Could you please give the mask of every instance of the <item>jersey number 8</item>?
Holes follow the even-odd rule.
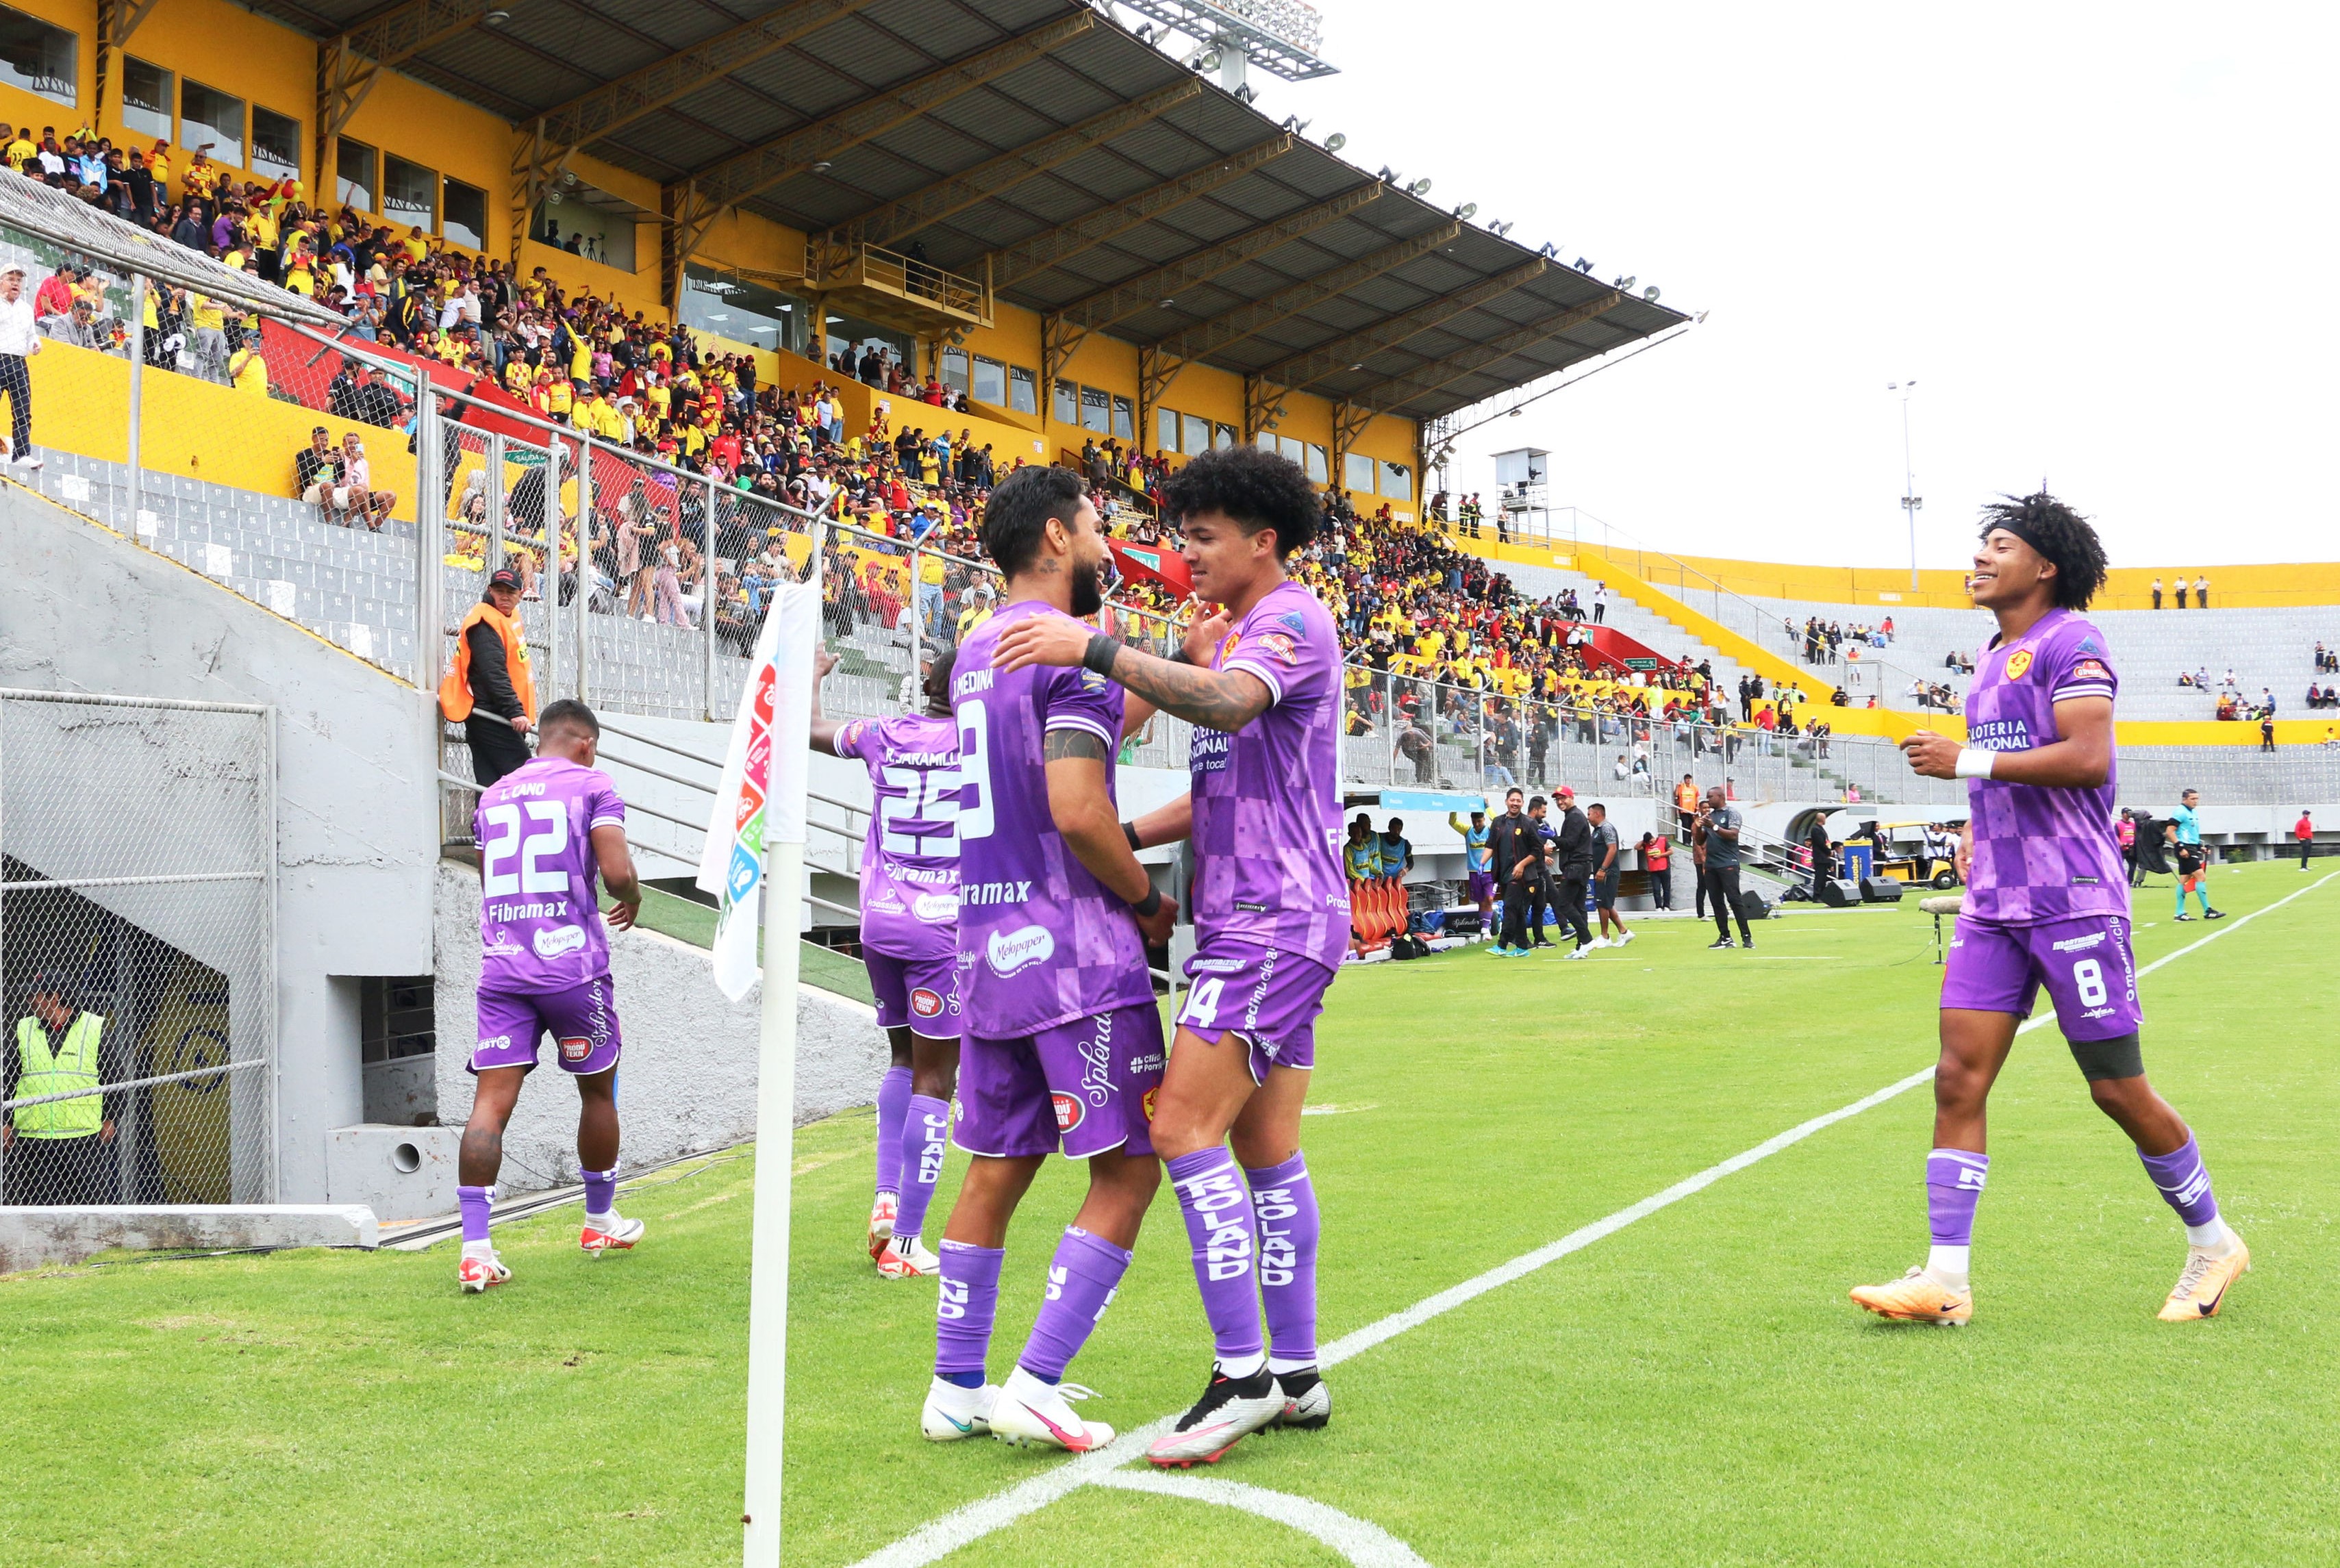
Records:
[[[2072,976],[2078,997],[2083,1005],[2091,1007],[2102,1007],[2107,1001],[2108,993],[2104,980],[2100,962],[2092,958],[2080,960],[2073,966]]]

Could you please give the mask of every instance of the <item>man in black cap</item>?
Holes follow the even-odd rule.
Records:
[[[0,1098],[41,1100],[12,1110],[0,1131],[6,1180],[0,1202],[34,1206],[79,1205],[112,1201],[110,1151],[116,1131],[114,1096],[92,1093],[101,1084],[104,1017],[67,1004],[64,981],[51,972],[36,973],[26,990],[28,1012],[15,1024],[13,1046],[0,1072]]]
[[[536,704],[530,668],[518,610],[521,590],[519,576],[508,568],[491,573],[481,600],[471,610],[461,628],[452,660],[439,689],[440,708],[448,721],[464,723],[477,782],[485,789],[531,759],[524,738],[532,725]]]

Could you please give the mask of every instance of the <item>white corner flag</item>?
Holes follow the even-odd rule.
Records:
[[[767,850],[778,844],[804,844],[812,668],[821,607],[818,586],[786,585],[779,588],[760,629],[732,730],[695,885],[719,898],[719,924],[713,949],[716,982],[731,1000],[742,999],[758,977],[757,936],[765,889]],[[780,924],[794,928],[793,913]]]
[[[813,670],[821,608],[817,566],[810,583],[781,587],[768,610],[752,655],[697,881],[720,898],[713,965],[718,985],[736,1002],[758,978],[758,927],[765,926],[762,959],[743,1522],[743,1562],[750,1568],[778,1568],[780,1553],[788,1253],[798,960]]]

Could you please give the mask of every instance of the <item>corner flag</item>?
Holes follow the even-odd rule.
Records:
[[[804,843],[811,670],[820,614],[819,588],[800,584],[779,587],[760,630],[729,741],[696,883],[701,890],[719,896],[719,921],[713,949],[716,983],[734,1001],[743,998],[757,978],[756,939],[763,899],[767,848],[777,843]],[[793,930],[794,910],[774,924]]]

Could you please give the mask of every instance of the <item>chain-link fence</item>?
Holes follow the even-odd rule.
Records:
[[[0,1002],[6,1004],[0,1048],[0,1205],[211,1204],[271,1201],[276,1189],[273,1107],[275,968],[273,713],[262,707],[0,690]]]

